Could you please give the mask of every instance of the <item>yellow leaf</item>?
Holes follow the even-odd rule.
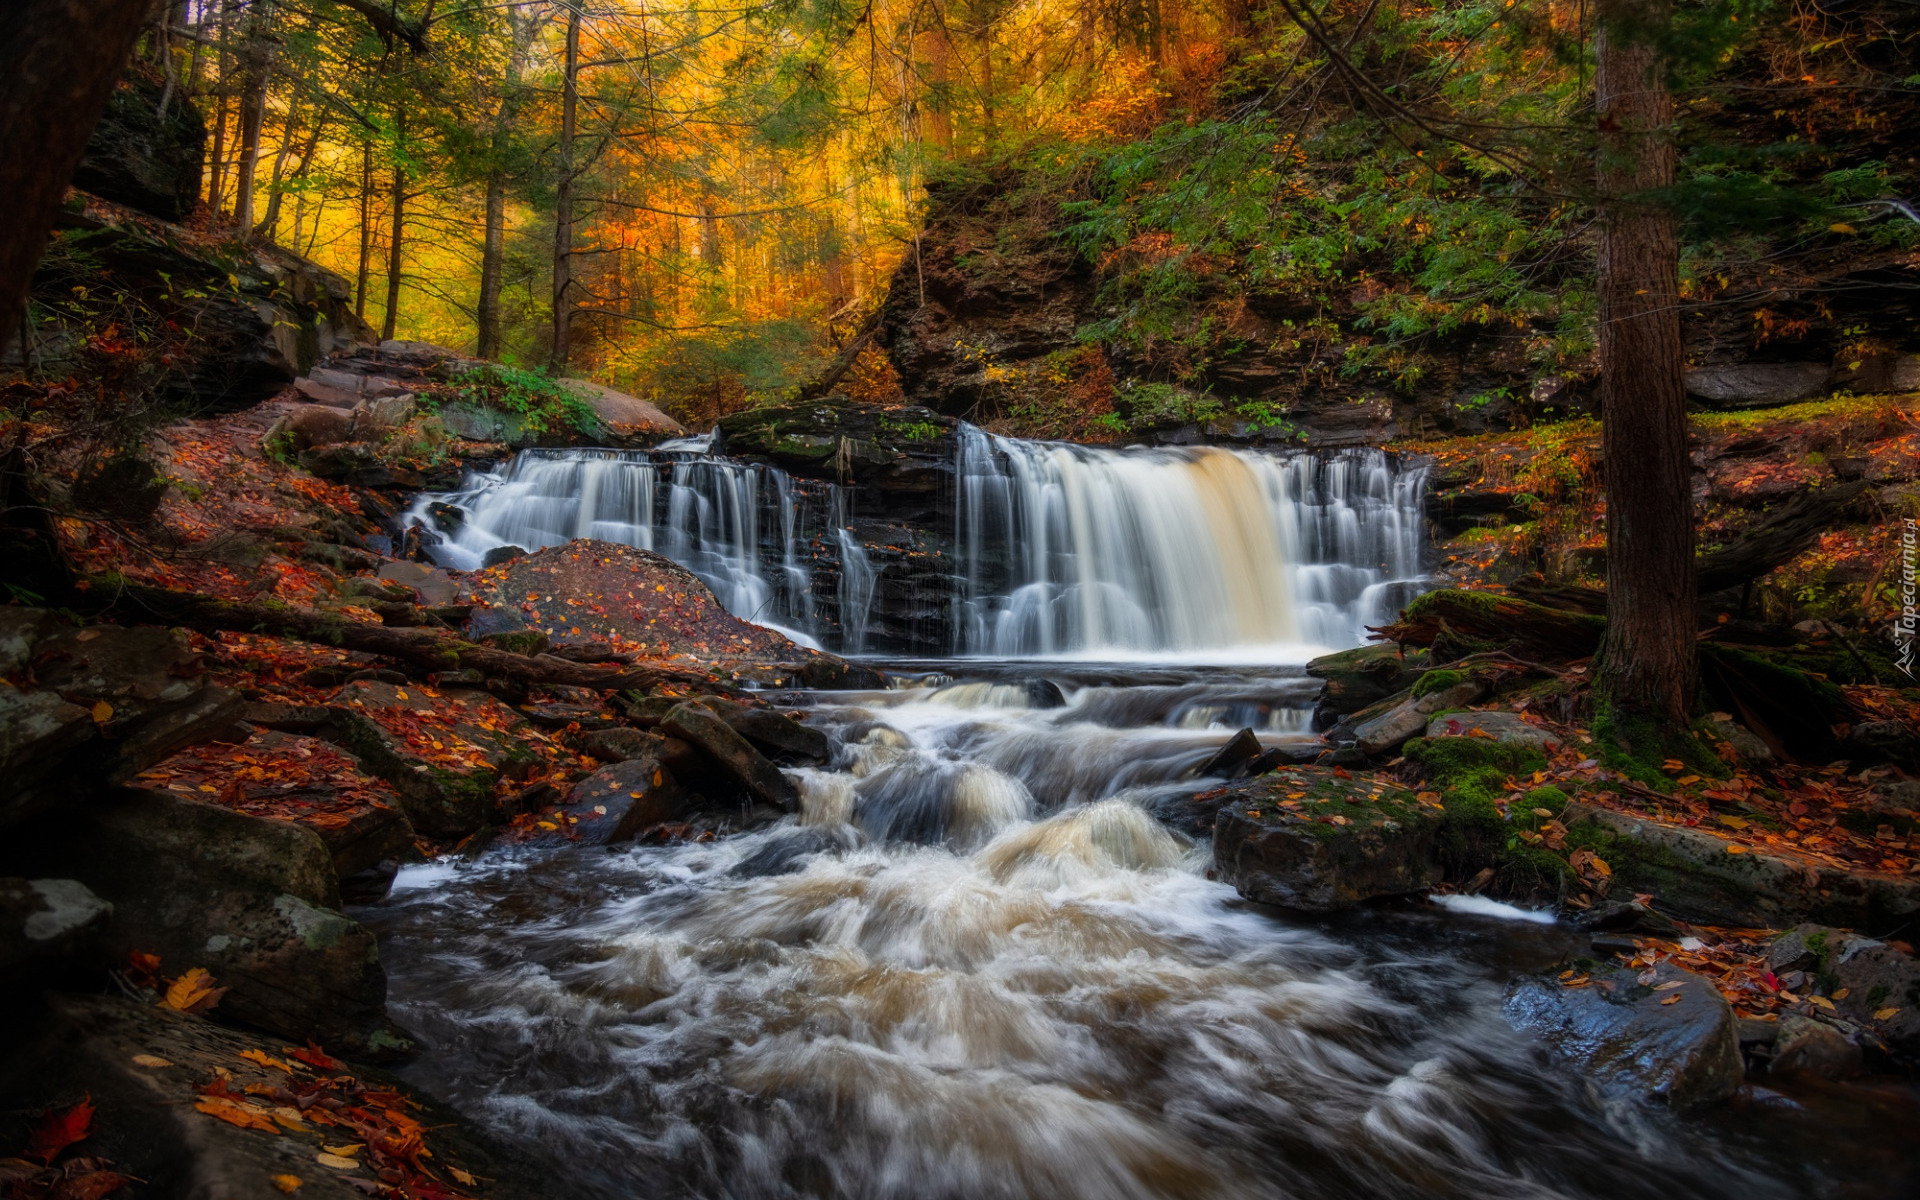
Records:
[[[1744,819],[1736,816],[1721,815],[1716,818],[1720,823],[1736,830],[1748,828],[1750,823]]]
[[[1553,815],[1552,811],[1545,808],[1537,807],[1531,810],[1533,815],[1544,818],[1551,818]]]
[[[1658,985],[1652,990],[1659,991],[1664,991],[1676,989],[1684,986],[1685,980],[1673,980]]]
[[[1675,993],[1664,998],[1659,1002],[1663,1005],[1669,1005],[1677,1003],[1682,999],[1681,995]]]
[[[448,1166],[447,1169],[449,1173],[456,1181],[465,1186],[474,1186],[477,1181],[476,1177],[470,1173],[457,1167]]]
[[[250,1049],[239,1052],[239,1057],[262,1066],[280,1070],[289,1074],[293,1074],[293,1068],[287,1063],[264,1053],[257,1049]]]
[[[1730,843],[1727,847],[1727,853],[1732,854],[1742,854],[1747,852],[1748,848],[1743,845],[1735,843]]]
[[[1839,222],[1829,225],[1829,231],[1838,233],[1851,234],[1856,232],[1855,228],[1849,224],[1844,222]]]
[[[350,1143],[336,1146],[322,1146],[323,1151],[328,1154],[340,1157],[350,1157],[356,1155],[365,1149],[364,1144]]]
[[[316,1162],[322,1165],[335,1170],[353,1170],[358,1168],[359,1164],[355,1160],[324,1153],[316,1154]]]
[[[170,1061],[154,1055],[141,1054],[132,1057],[132,1061],[135,1065],[150,1069],[159,1069],[175,1065]]]
[[[1876,1010],[1873,1015],[1873,1019],[1877,1021],[1884,1021],[1896,1015],[1902,1010],[1897,1007],[1889,1007]]]
[[[1850,988],[1842,988],[1835,991],[1831,994],[1831,999],[1836,1000],[1841,1000],[1846,998],[1850,993]]]
[[[1701,777],[1695,774],[1691,774],[1680,777],[1676,782],[1681,785],[1690,785],[1699,781]]]
[[[275,1107],[271,1115],[276,1122],[284,1128],[297,1132],[307,1132],[310,1128],[303,1119],[303,1114],[296,1108],[289,1106]]]
[[[1811,995],[1806,998],[1819,1007],[1831,1010],[1835,1007],[1828,998],[1816,995]]]
[[[285,1194],[291,1194],[297,1191],[303,1185],[303,1181],[298,1177],[290,1174],[279,1174],[271,1177],[270,1181],[277,1190]]]
[[[99,725],[103,725],[110,721],[114,713],[114,707],[105,700],[100,700],[93,705],[90,711],[93,721]]]
[[[197,967],[189,970],[171,984],[161,1002],[163,1006],[184,1012],[192,1011],[198,1006],[206,1006],[207,1001],[225,991],[216,987],[214,979],[206,969]]]
[[[224,1096],[200,1096],[195,1105],[197,1110],[236,1127],[254,1129],[278,1135],[279,1130],[271,1118],[258,1110],[223,1097]]]
[[[1609,864],[1604,860],[1596,856],[1590,860],[1590,864],[1596,872],[1605,877],[1611,877],[1611,869]]]

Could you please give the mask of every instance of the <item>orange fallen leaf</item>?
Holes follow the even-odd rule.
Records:
[[[109,1170],[97,1170],[61,1181],[47,1195],[47,1200],[100,1200],[133,1182],[132,1177]]]
[[[285,1051],[289,1057],[317,1070],[336,1071],[344,1067],[343,1063],[327,1055],[318,1044],[310,1041],[305,1049],[287,1047]]]
[[[50,1111],[41,1117],[30,1134],[25,1154],[49,1165],[64,1149],[88,1136],[95,1111],[88,1094],[78,1103],[62,1112]]]
[[[1669,1005],[1677,1003],[1682,999],[1681,994],[1675,993],[1664,998],[1659,1002],[1663,1005]]]
[[[195,1109],[236,1127],[255,1129],[278,1135],[279,1130],[272,1118],[263,1112],[220,1095],[203,1095],[196,1101]]]
[[[289,1174],[279,1174],[271,1177],[270,1181],[276,1189],[284,1194],[292,1194],[303,1186],[303,1181],[297,1176]]]
[[[247,1049],[239,1053],[239,1057],[257,1064],[292,1074],[293,1068],[287,1063],[271,1056],[258,1049]]]
[[[213,977],[203,968],[196,967],[191,969],[174,981],[168,988],[161,1002],[163,1006],[179,1011],[192,1013],[203,1012],[215,1006],[228,989],[216,987]]]

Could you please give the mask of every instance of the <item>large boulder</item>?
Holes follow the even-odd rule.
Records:
[[[660,726],[663,732],[686,742],[697,749],[755,800],[786,812],[798,811],[799,797],[795,784],[729,725],[707,708],[691,703],[677,706],[667,713]]]
[[[1330,911],[1378,897],[1420,891],[1440,878],[1431,853],[1442,816],[1440,808],[1404,788],[1297,766],[1223,789],[1212,835],[1216,875],[1250,900],[1306,911]]]
[[[1599,967],[1586,977],[1570,971],[1559,977],[1526,977],[1510,985],[1504,1014],[1516,1028],[1539,1035],[1546,1045],[1604,1086],[1645,1101],[1685,1110],[1726,1100],[1740,1087],[1745,1077],[1734,1014],[1713,983],[1667,962],[1638,973],[1626,968]]]
[[[822,765],[830,757],[830,744],[826,734],[769,708],[759,707],[715,697],[706,697],[698,701],[772,761],[794,765]]]
[[[1549,756],[1561,743],[1561,739],[1548,730],[1526,722],[1518,713],[1494,710],[1458,712],[1435,717],[1429,723],[1425,732],[1426,738],[1463,737],[1477,736],[1489,738],[1501,744],[1534,750]]]
[[[841,395],[780,407],[750,409],[720,418],[714,452],[771,463],[797,475],[857,483],[891,493],[926,493],[950,488],[959,422],[927,408],[857,404]]]
[[[163,791],[130,787],[93,807],[77,825],[47,838],[46,855],[115,908],[99,937],[107,965],[122,965],[133,952],[156,954],[169,975],[201,966],[230,990],[219,1004],[224,1015],[296,1040],[312,1038],[352,1055],[381,1055],[406,1046],[385,1019],[385,979],[373,934],[337,911],[339,890],[330,855],[316,834],[295,824],[247,815]]]
[[[1803,362],[1799,363],[1751,363],[1701,367],[1686,371],[1686,388],[1689,394],[1715,407],[1748,408],[1786,404],[1816,396],[1826,388],[1830,370],[1827,364]]]
[[[574,786],[570,814],[574,833],[583,840],[599,843],[614,843],[629,840],[651,827],[685,820],[701,809],[701,798],[681,787],[656,755],[647,754],[605,766]]]
[[[686,433],[683,426],[652,403],[588,380],[567,379],[561,385],[580,395],[593,410],[599,424],[597,441],[620,446],[650,445],[662,438]]]
[[[1427,654],[1419,649],[1407,654],[1395,645],[1382,644],[1361,647],[1313,659],[1304,667],[1308,676],[1324,681],[1316,710],[1316,720],[1331,724],[1330,718],[1356,712],[1409,688],[1427,668]]]
[[[165,81],[137,68],[122,77],[93,132],[72,180],[74,186],[167,221],[182,221],[198,207],[206,133],[205,123],[180,86],[168,88]]]

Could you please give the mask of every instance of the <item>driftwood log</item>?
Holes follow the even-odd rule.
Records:
[[[1554,608],[1509,595],[1448,589],[1427,593],[1414,600],[1396,621],[1376,630],[1378,637],[1400,643],[1428,646],[1447,638],[1459,643],[1501,646],[1519,645],[1546,657],[1581,658],[1596,652],[1605,622],[1601,617]]]

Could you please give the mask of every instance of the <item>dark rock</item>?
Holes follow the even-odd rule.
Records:
[[[1809,1075],[1831,1080],[1847,1079],[1860,1074],[1863,1067],[1863,1052],[1861,1047],[1831,1025],[1790,1011],[1782,1015],[1779,1021],[1770,1072],[1779,1075]]]
[[[1732,1010],[1713,983],[1667,963],[1661,963],[1639,975],[1628,969],[1596,967],[1585,986],[1571,986],[1557,978],[1522,978],[1509,987],[1504,1013],[1516,1028],[1539,1035],[1548,1046],[1602,1084],[1644,1100],[1686,1109],[1725,1101],[1741,1086],[1745,1075]]]
[[[1351,743],[1363,756],[1375,756],[1391,752],[1412,738],[1423,735],[1435,714],[1474,703],[1486,694],[1487,684],[1477,676],[1467,675],[1452,683],[1426,691],[1417,697],[1407,692],[1403,698],[1392,698],[1354,714],[1327,733],[1329,744]],[[1433,676],[1423,677],[1422,684],[1430,682]]]
[[[446,721],[450,734],[464,743],[480,762],[458,770],[426,759],[408,749],[408,737],[417,735],[413,710],[424,702],[397,686],[377,681],[356,681],[333,696],[332,713],[320,735],[353,755],[366,773],[392,784],[402,811],[416,831],[431,836],[458,837],[480,827],[488,819],[493,791],[500,780],[522,777],[538,758],[519,743],[524,724],[514,711],[483,693],[446,694],[432,712]]]
[[[630,840],[650,827],[684,820],[701,809],[701,798],[681,787],[670,770],[654,755],[640,755],[602,768],[575,786],[569,813],[576,836],[593,843],[614,843]]]
[[[1251,900],[1307,911],[1330,911],[1378,897],[1416,892],[1430,886],[1439,878],[1431,853],[1442,816],[1438,807],[1420,802],[1410,790],[1375,786],[1323,772],[1295,769],[1224,788],[1227,802],[1218,809],[1213,839],[1217,876]],[[1288,800],[1294,793],[1305,793],[1301,800]]]
[[[465,521],[467,514],[463,508],[443,502],[434,502],[428,505],[428,516],[441,531],[451,533],[457,531]]]
[[[0,828],[50,808],[67,792],[63,786],[48,786],[63,782],[72,754],[95,737],[95,724],[86,708],[71,704],[52,692],[30,692],[0,686]]]
[[[1818,363],[1749,363],[1697,368],[1686,372],[1686,387],[1689,394],[1723,408],[1751,408],[1785,404],[1810,398],[1821,393],[1827,386],[1829,366]]]
[[[1920,734],[1896,719],[1859,722],[1840,743],[1841,752],[1860,762],[1892,762],[1911,769],[1920,767]]]
[[[603,762],[621,762],[650,755],[660,755],[665,741],[659,735],[628,727],[615,727],[591,731],[583,735],[580,744],[585,753]]]
[[[729,875],[736,878],[758,878],[792,874],[805,868],[808,860],[818,855],[850,848],[846,837],[835,829],[817,826],[802,826],[794,829],[778,831],[770,835],[766,843],[745,858],[730,871]]]
[[[424,605],[441,605],[453,603],[461,590],[445,569],[412,562],[392,562],[382,566],[375,577],[379,580],[397,583],[414,590]]]
[[[137,69],[122,77],[90,139],[73,179],[73,186],[167,221],[182,221],[198,207],[206,132],[204,123],[180,86],[168,93],[165,82]],[[162,112],[162,96],[169,101]]]
[[[576,726],[583,730],[610,729],[617,727],[617,719],[612,712],[597,706],[557,703],[523,705],[521,711],[528,721],[543,728],[561,730]]]
[[[1805,973],[1797,987],[1827,997],[1838,1015],[1873,1031],[1895,1049],[1907,1054],[1920,1053],[1920,963],[1913,955],[1890,944],[1849,931],[1807,923],[1798,926],[1782,936],[1769,951],[1768,967],[1784,979],[1791,972]]]
[[[330,854],[314,832],[290,822],[265,819],[151,789],[124,789],[96,808],[50,852],[68,872],[115,906],[101,939],[105,965],[119,966],[134,951],[157,953],[170,973],[201,965],[232,990],[221,1001],[222,1014],[296,1040],[312,1038],[347,1054],[375,1055],[403,1048],[384,1018],[385,979],[373,934],[335,910],[341,898]]]
[[[714,452],[772,463],[796,475],[858,483],[894,493],[923,492],[950,486],[958,421],[927,408],[856,404],[839,395],[818,401],[781,407],[751,409],[720,418]]]
[[[1250,773],[1248,769],[1263,753],[1262,748],[1251,728],[1243,728],[1195,771],[1197,777],[1237,778]]]
[[[672,709],[661,723],[662,730],[694,746],[756,799],[783,811],[792,812],[800,807],[796,786],[745,739],[710,710],[688,702]]]
[[[776,763],[824,764],[830,756],[831,750],[827,736],[819,730],[802,724],[776,711],[708,696],[699,702]]]
[[[1058,685],[1052,681],[1041,677],[1035,677],[1020,681],[1025,691],[1029,707],[1038,710],[1049,710],[1065,707],[1067,703],[1066,697]]]
[[[300,1200],[362,1200],[382,1187],[370,1165],[337,1170],[315,1164],[316,1152],[340,1139],[322,1136],[318,1125],[277,1135],[233,1126],[194,1108],[195,1089],[220,1074],[232,1075],[232,1087],[286,1085],[286,1074],[242,1059],[248,1053],[284,1057],[283,1041],[122,997],[54,994],[47,999],[47,1017],[19,1034],[0,1068],[0,1101],[10,1111],[40,1113],[89,1096],[96,1110],[88,1139],[78,1153],[109,1158],[113,1169],[140,1180],[120,1195],[264,1200],[281,1196],[274,1177],[297,1177]],[[408,1114],[426,1127],[436,1174],[455,1168],[486,1181],[480,1193],[490,1200],[527,1200],[552,1194],[541,1170],[497,1146],[450,1109],[376,1069],[355,1062],[350,1072],[366,1086],[400,1093]]]
[[[503,545],[487,551],[482,560],[483,569],[504,564],[526,555],[528,551],[516,545]]]
[[[0,878],[0,968],[11,967],[32,958],[68,956],[87,935],[99,929],[112,912],[112,905],[98,897],[77,880]]]

